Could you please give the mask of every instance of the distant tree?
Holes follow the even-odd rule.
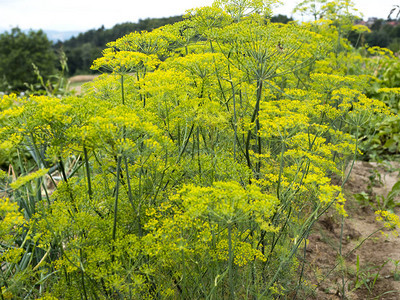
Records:
[[[274,16],[270,18],[271,22],[276,23],[281,23],[286,24],[291,21],[293,21],[293,18],[290,17],[290,18],[285,15],[284,15],[278,14],[280,15]]]
[[[58,48],[62,47],[64,50],[68,58],[68,64],[70,75],[91,73],[96,72],[89,69],[93,61],[101,56],[103,50],[108,42],[115,40],[125,35],[135,31],[151,31],[156,28],[183,20],[182,16],[172,16],[174,17],[162,18],[156,18],[140,19],[137,24],[129,22],[116,25],[110,29],[105,29],[103,26],[98,29],[93,29],[83,33],[81,33],[77,36],[57,45]]]
[[[394,27],[392,31],[392,37],[395,38],[400,38],[400,25],[398,25]]]
[[[38,80],[32,64],[36,65],[45,80],[56,71],[56,55],[52,47],[52,43],[43,31],[35,31],[31,30],[27,33],[22,32],[19,28],[13,28],[10,33],[6,32],[0,35],[0,90],[5,91],[19,91],[27,89],[25,84],[35,84]]]
[[[372,47],[375,46],[383,47],[387,47],[391,41],[389,35],[385,31],[381,30],[379,31],[373,31],[370,33],[366,35],[365,40],[368,45]]]
[[[377,19],[370,27],[371,30],[374,31],[379,31],[383,25],[384,24],[384,20],[382,19]]]

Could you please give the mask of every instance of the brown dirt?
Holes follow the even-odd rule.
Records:
[[[379,165],[375,163],[355,162],[351,175],[345,187],[345,192],[348,200],[346,207],[349,217],[344,219],[342,241],[342,253],[345,258],[345,263],[339,263],[341,228],[341,218],[333,212],[329,213],[318,222],[313,232],[309,237],[309,242],[307,250],[307,278],[314,286],[314,292],[306,299],[400,299],[400,262],[397,276],[395,273],[395,260],[400,261],[400,237],[395,235],[393,231],[384,230],[381,233],[382,223],[377,222],[374,208],[378,209],[379,205],[376,197],[382,196],[386,197],[388,193],[399,179],[400,164],[394,163]],[[352,195],[363,192],[369,193],[370,205],[362,204],[354,199]],[[358,286],[355,285],[357,277],[357,270],[356,266],[357,256],[359,259]],[[345,296],[343,296],[343,278],[345,283]],[[395,212],[400,216],[400,209],[395,208]]]
[[[70,88],[70,89],[72,92],[73,90],[76,95],[80,95],[82,92],[82,84],[89,82],[95,79],[95,78],[100,75],[79,75],[69,78]]]
[[[69,79],[70,83],[82,82],[86,82],[91,81],[96,77],[99,75],[76,75],[78,76],[74,76],[70,78]]]

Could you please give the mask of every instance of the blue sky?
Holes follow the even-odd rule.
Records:
[[[0,28],[8,30],[17,26],[23,29],[39,29],[69,31],[84,31],[95,28],[98,28],[103,25],[107,28],[111,28],[115,24],[129,21],[133,22],[150,17],[165,17],[183,14],[186,9],[202,6],[211,5],[214,0],[94,0],[0,0]],[[386,18],[394,4],[400,5],[400,0],[353,0],[360,11],[364,14],[364,18],[374,16]],[[283,0],[284,5],[276,10],[274,12],[290,15],[293,8],[300,0]]]

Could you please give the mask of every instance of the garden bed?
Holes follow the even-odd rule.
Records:
[[[378,207],[379,203],[377,197],[386,197],[398,179],[398,164],[394,163],[383,165],[374,163],[356,162],[345,188],[348,201],[345,208],[350,216],[344,219],[343,234],[342,233],[341,219],[334,214],[328,214],[318,222],[309,238],[307,253],[308,268],[307,273],[312,283],[317,285],[314,299],[342,299],[342,274],[344,274],[345,288],[345,296],[349,299],[400,299],[400,284],[399,271],[395,266],[400,260],[400,238],[392,231],[386,230],[380,231],[382,224],[376,221],[376,215],[372,207]],[[370,203],[361,203],[353,196],[373,189],[369,196]],[[340,240],[342,235],[342,252],[346,263],[339,263]],[[398,216],[400,212],[399,208],[393,208]],[[380,180],[375,177],[380,176]]]

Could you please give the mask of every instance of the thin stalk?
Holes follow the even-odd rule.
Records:
[[[258,80],[257,90],[256,103],[251,120],[251,123],[254,123],[258,116],[259,111],[263,85],[263,80],[259,79],[261,80]],[[249,168],[251,168],[251,163],[250,156],[249,152],[250,148],[251,130],[249,130],[247,135],[245,151],[246,151],[246,157],[247,163]],[[257,134],[258,134],[257,130],[256,133]]]
[[[37,265],[32,269],[32,271],[36,271],[42,264],[45,260],[49,254],[51,250],[51,246],[50,246],[43,257],[41,259]]]
[[[281,200],[280,191],[280,187],[281,181],[284,165],[284,161],[283,157],[285,150],[285,144],[283,140],[282,141],[281,149],[280,166],[279,175],[277,189],[277,197],[280,201]]]
[[[293,256],[297,251],[300,245],[306,237],[311,229],[311,228],[318,219],[321,214],[317,213],[318,209],[319,208],[317,208],[304,223],[300,231],[302,233],[298,241],[292,248],[289,254],[286,258],[281,261],[273,277],[270,281],[266,286],[266,288],[262,294],[261,294],[260,298],[263,298],[265,294],[269,291],[284,266]],[[331,204],[335,203],[334,202],[333,200]]]
[[[86,172],[88,188],[89,199],[92,200],[93,191],[92,190],[91,184],[90,167],[88,157],[87,149],[84,144],[83,146],[84,156],[85,162]]]
[[[258,155],[258,160],[256,164],[256,179],[259,179],[261,170],[261,162],[262,146],[262,142],[261,137],[259,133],[260,131],[260,127],[259,118],[257,118],[256,121],[256,126],[257,144],[257,148],[259,156]]]
[[[135,208],[133,200],[132,191],[131,187],[129,171],[128,166],[128,161],[126,156],[124,156],[124,162],[126,170],[127,179],[128,191],[128,199],[130,203],[131,204],[133,209],[135,210]]]
[[[84,297],[86,300],[88,299],[86,289],[84,277],[84,273],[82,265],[82,262],[81,263],[81,273],[80,271],[81,275],[82,287],[84,295]],[[82,260],[82,249],[80,249],[80,254],[81,262]]]
[[[199,130],[200,130],[198,126],[197,128],[197,132],[196,136],[197,140],[197,160],[199,172],[199,176],[201,180],[202,174],[201,162],[200,155],[200,141]]]
[[[45,184],[45,181],[42,181],[41,185],[42,185],[44,191],[46,196],[47,203],[50,207],[51,203],[50,199],[47,188]]]
[[[47,165],[43,157],[40,153],[35,142],[35,140],[33,134],[31,133],[30,135],[32,140],[32,144],[34,151],[35,155],[40,161],[37,162],[37,165],[39,169],[47,167]],[[51,172],[50,170],[48,174],[51,180],[55,187],[56,189],[57,187],[57,185],[51,174]],[[35,161],[36,163],[36,160]]]
[[[180,126],[180,122],[178,122],[177,129],[178,133],[177,134],[177,142],[179,146],[181,143],[181,139]]]
[[[18,200],[18,204],[23,208],[24,208],[24,214],[28,219],[32,219],[31,218],[34,213],[34,211],[35,205],[32,206],[32,202],[29,190],[30,184],[25,187],[27,194],[27,199],[21,195],[22,196],[16,196],[20,193],[16,191],[15,190],[15,195]],[[21,158],[20,153],[17,148],[18,162],[21,174],[27,173],[28,172],[25,167],[23,163]]]
[[[139,203],[137,210],[138,222],[138,228],[139,236],[142,237],[143,235],[141,223],[140,214],[141,205],[143,194],[142,180],[143,168],[143,163],[139,171],[139,179],[138,186],[139,193],[138,197]]]
[[[74,175],[75,175],[76,172],[82,167],[84,163],[80,163],[79,165],[77,162],[76,166],[77,165],[72,171],[71,169],[68,177],[70,178]],[[51,172],[51,171],[52,170],[48,171]]]
[[[302,227],[299,232],[303,232],[299,238],[298,242],[292,249],[289,254],[287,258],[281,261],[277,270],[267,286],[267,287],[261,295],[261,297],[265,297],[263,296],[268,292],[270,287],[272,286],[284,265],[297,251],[301,243],[306,237],[310,231],[315,222],[335,203],[335,200],[332,200],[327,206],[323,208],[321,212],[318,213],[318,212],[320,208],[320,203],[316,208],[303,224]],[[336,264],[335,269],[337,266]]]
[[[183,146],[180,152],[177,160],[176,163],[177,164],[179,163],[182,155],[186,148],[189,141],[194,128],[194,124],[192,124],[189,134],[185,141]]]
[[[216,234],[212,225],[210,215],[208,215],[208,224],[211,234],[211,248],[214,249],[216,248],[217,242]],[[212,259],[213,267],[211,268],[212,278],[216,278],[217,275],[220,274],[220,266],[218,262],[214,259]],[[214,299],[214,298],[216,294],[216,286],[215,283],[211,290],[208,297],[210,299]]]
[[[122,73],[121,76],[120,80],[121,86],[121,93],[122,105],[125,105],[124,87],[124,76]]]
[[[77,211],[77,207],[76,209],[74,198],[71,190],[69,185],[68,178],[65,171],[64,164],[63,164],[61,156],[59,158],[59,165],[62,175],[64,182],[66,183],[70,198],[71,201],[74,206],[75,211]],[[70,213],[72,217],[72,213],[70,211]]]
[[[116,188],[114,206],[114,218],[113,223],[112,240],[115,241],[116,239],[117,222],[118,212],[118,200],[119,192],[120,178],[119,180],[121,169],[121,164],[122,158],[121,154],[118,158],[117,165],[116,184]],[[111,261],[114,262],[114,251],[115,247],[113,244],[112,248],[112,252]]]
[[[182,287],[181,296],[185,297],[184,292],[185,291],[187,291],[186,282],[186,270],[185,259],[185,255],[183,249],[181,251],[182,270],[182,276],[181,283]],[[181,229],[181,238],[183,235],[183,229]]]
[[[356,131],[356,145],[353,157],[352,163],[350,169],[342,183],[341,187],[343,188],[349,177],[351,173],[354,166],[355,161],[357,156],[358,148],[358,144],[359,128],[357,124]]]
[[[136,75],[136,79],[139,84],[140,77],[139,74],[139,70],[137,70]],[[139,94],[139,98],[142,102],[143,98],[142,100],[142,94],[140,93]],[[141,89],[140,83],[138,86],[138,90],[140,91]],[[144,94],[143,97],[144,99]]]
[[[39,169],[47,166],[47,165],[37,146],[35,142],[35,139],[32,133],[30,133],[30,136],[32,140],[32,144],[34,151],[35,156],[37,157],[38,161],[35,158],[34,161],[36,162]]]
[[[43,183],[43,179],[42,177],[37,179],[36,180],[36,193],[37,201],[39,202],[43,200],[41,191],[41,187]]]
[[[229,246],[228,244],[229,250],[228,248],[229,253],[228,264],[229,282],[230,292],[230,299],[235,299],[234,286],[233,266],[233,258],[234,258],[232,246],[232,225],[230,222],[228,225],[228,240]]]
[[[307,236],[304,240],[303,258],[302,266],[298,282],[293,299],[294,300],[297,298],[298,291],[301,285],[301,283],[304,273],[304,268],[306,261],[307,243],[307,238],[308,238]]]
[[[61,157],[59,157],[59,166],[61,170],[61,172],[63,176],[63,180],[67,183],[68,183],[68,178],[66,174],[63,162]]]
[[[234,155],[233,153],[234,159],[235,162],[236,160],[236,142],[238,138],[237,135],[237,116],[236,107],[235,90],[234,85],[232,80],[232,76],[230,70],[230,65],[228,65],[229,78],[230,86],[231,84],[232,95],[234,120],[233,119],[234,133],[234,142],[233,149]]]
[[[357,41],[355,46],[356,50],[359,46],[359,43],[361,39],[362,35],[362,33],[360,33],[357,39]]]
[[[341,231],[340,236],[339,251],[340,261],[342,261],[342,249],[343,239],[344,221],[344,217],[342,214],[341,223]],[[341,298],[343,299],[347,298],[345,296],[345,277],[343,268],[341,269],[342,289],[342,293]]]
[[[206,135],[203,129],[201,127],[200,129],[200,133],[203,140],[205,152],[206,151],[208,154],[209,150],[206,139]],[[211,136],[210,139],[211,141]]]
[[[213,59],[214,63],[215,71],[219,87],[223,98],[225,103],[226,103],[227,107],[228,111],[229,109],[229,105],[228,107],[226,98],[222,85],[220,75],[218,71],[216,62],[214,57]],[[211,40],[210,39],[210,44],[211,52],[214,53],[215,53],[213,45]],[[229,64],[228,67],[229,69]]]
[[[290,206],[289,209],[289,211],[286,217],[285,223],[284,224],[276,237],[275,238],[275,234],[274,234],[272,243],[270,251],[267,257],[267,260],[264,265],[265,266],[267,265],[269,260],[272,256],[274,250],[285,229],[289,222],[290,217],[292,212],[292,206]],[[259,245],[261,241],[262,240],[260,240]]]
[[[146,104],[146,94],[144,94],[143,97],[143,108],[145,108]],[[143,78],[147,77],[146,76],[146,68],[144,68],[143,74]]]
[[[356,147],[355,149],[351,167],[345,179],[342,184],[342,188],[348,179],[352,170],[353,169],[356,158],[358,147],[358,133],[359,127],[357,124],[356,129]],[[343,238],[344,222],[344,217],[342,214],[341,223],[341,228],[340,239],[339,248],[340,262],[344,261],[343,260],[342,251]],[[342,278],[342,293],[341,297],[342,299],[346,299],[345,292],[345,277],[344,272],[345,271],[341,270]],[[336,268],[337,264],[335,267]]]

